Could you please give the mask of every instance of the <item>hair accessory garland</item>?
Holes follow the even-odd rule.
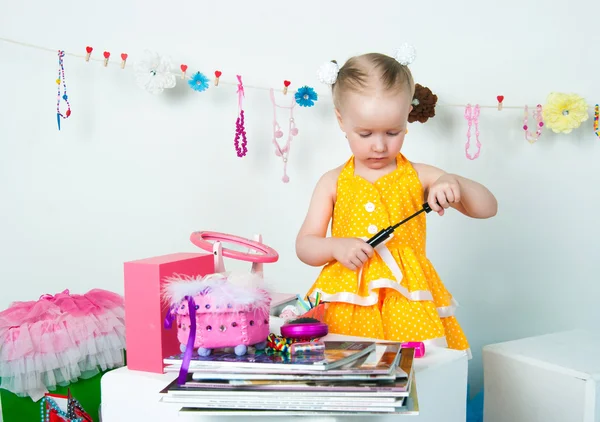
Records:
[[[538,140],[542,133],[542,129],[544,125],[543,118],[543,110],[542,105],[538,104],[535,111],[533,112],[533,116],[536,120],[537,124],[536,123],[537,128],[534,137],[529,130],[528,123],[528,107],[529,106],[525,105],[524,110],[524,120],[523,129],[525,132],[525,137],[527,141],[531,144],[535,143]]]
[[[417,83],[415,86],[415,94],[412,103],[413,108],[409,114],[408,121],[410,123],[417,121],[424,124],[429,118],[433,118],[435,115],[435,108],[438,98],[430,89]]]
[[[244,119],[244,112],[242,104],[244,95],[244,88],[241,75],[236,75],[238,80],[238,87],[237,91],[238,95],[238,105],[239,115],[236,121],[236,131],[234,140],[234,144],[238,157],[244,157],[247,153],[247,140]],[[242,142],[240,147],[239,143],[240,137]]]
[[[61,128],[61,119],[67,119],[71,114],[71,108],[70,103],[68,99],[65,77],[64,64],[63,59],[65,55],[65,52],[59,49],[58,54],[59,65],[58,74],[58,78],[55,80],[58,86],[57,99],[57,118],[58,130],[62,129]],[[67,105],[67,109],[64,116],[60,110],[60,105],[61,99],[65,101]],[[63,93],[61,96],[61,82],[63,87]]]
[[[465,153],[467,158],[471,160],[475,160],[479,157],[481,149],[481,144],[479,138],[479,122],[480,108],[478,104],[473,108],[472,108],[471,104],[468,104],[465,109],[465,118],[468,123],[467,137],[467,141],[465,145]],[[474,124],[475,128],[475,132],[477,151],[474,156],[471,156],[469,152],[471,135],[471,128]]]
[[[295,95],[295,99],[296,103],[302,107],[312,107],[317,99],[318,101],[318,96],[314,89],[308,86],[304,86],[299,88]]]
[[[593,124],[594,132],[599,139],[600,137],[599,126],[600,108],[599,104],[597,104],[595,105],[594,118],[594,122]]]
[[[202,92],[209,88],[209,79],[205,75],[198,71],[188,80],[188,84],[193,91]]]
[[[283,175],[282,179],[283,183],[289,183],[289,177],[287,174],[287,166],[291,142],[294,137],[298,135],[298,130],[296,126],[293,114],[293,110],[297,102],[293,101],[290,106],[283,106],[276,104],[274,93],[274,91],[271,87],[270,92],[270,97],[273,107],[273,136],[272,141],[275,147],[275,155],[282,158],[283,164]],[[276,113],[277,107],[282,108],[289,109],[290,113],[287,139],[286,143],[282,148],[277,139],[284,137],[279,124],[277,121],[277,115]]]
[[[93,50],[93,47],[89,46],[87,46],[86,49],[86,56],[85,58],[86,62],[89,62],[91,54]]]
[[[416,58],[416,48],[408,43],[403,43],[395,52],[393,56],[401,65],[407,66],[413,63]]]

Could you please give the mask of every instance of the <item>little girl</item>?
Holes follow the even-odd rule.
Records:
[[[397,341],[417,341],[470,352],[468,341],[454,316],[457,303],[446,289],[426,255],[426,217],[424,213],[400,226],[389,241],[373,248],[364,241],[381,230],[400,221],[421,209],[424,201],[441,216],[449,206],[472,218],[490,218],[498,212],[496,198],[481,184],[426,164],[411,162],[400,152],[407,132],[407,122],[415,89],[411,73],[407,66],[412,61],[373,53],[351,58],[340,69],[335,62],[328,64],[330,74],[320,73],[331,86],[337,120],[348,141],[352,156],[342,165],[324,174],[316,185],[305,220],[297,236],[296,249],[299,259],[311,266],[325,266],[308,293],[309,297],[319,291],[328,304],[325,321],[333,333]],[[332,237],[325,236],[332,220]]]

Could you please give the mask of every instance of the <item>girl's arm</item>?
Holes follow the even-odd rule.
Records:
[[[317,184],[313,193],[307,214],[296,239],[296,252],[299,259],[307,265],[316,266],[321,266],[333,260],[333,239],[326,237],[328,227],[332,217],[335,199],[337,175],[339,172],[334,170],[323,175]]]
[[[483,219],[492,217],[496,215],[498,207],[497,201],[494,195],[484,186],[472,180],[456,175],[447,173],[440,169],[429,165],[414,163],[413,166],[417,172],[423,186],[426,200],[432,209],[442,215],[444,208],[451,207],[470,217],[475,218]]]

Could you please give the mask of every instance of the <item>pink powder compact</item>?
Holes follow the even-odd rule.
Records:
[[[323,337],[328,334],[328,325],[314,318],[304,317],[298,319],[286,322],[281,328],[281,335],[286,338],[295,339],[314,339]]]
[[[264,350],[269,332],[269,310],[271,298],[268,292],[262,287],[262,279],[259,275],[250,273],[237,275],[219,273],[201,277],[173,277],[166,281],[163,297],[171,306],[164,325],[170,327],[173,323],[177,323],[177,336],[182,352],[190,355],[190,348],[201,356],[208,356],[214,348],[233,347],[236,355],[241,356],[247,352],[248,345]]]

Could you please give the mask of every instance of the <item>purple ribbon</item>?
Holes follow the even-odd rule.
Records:
[[[177,306],[177,304],[173,304],[169,309],[165,317],[164,324],[164,328],[167,329],[171,329],[174,321],[175,319],[175,310]]]
[[[196,311],[194,299],[190,296],[185,296],[188,302],[188,306],[190,321],[190,332],[187,343],[185,352],[182,360],[182,364],[180,369],[178,381],[178,385],[182,385],[186,382],[189,366],[193,352],[196,335]]]

